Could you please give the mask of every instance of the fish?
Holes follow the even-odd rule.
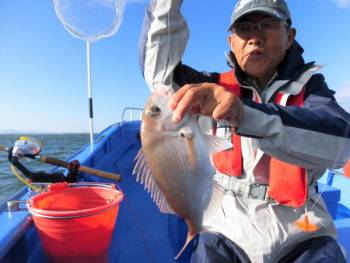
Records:
[[[212,154],[233,147],[229,141],[215,136],[203,133],[194,114],[188,112],[180,122],[174,123],[172,119],[173,111],[167,106],[174,90],[168,86],[160,86],[155,89],[148,100],[144,109],[140,131],[141,143],[141,148],[135,159],[134,173],[137,181],[143,184],[162,213],[174,214],[182,218],[188,226],[188,232],[186,242],[175,258],[178,258],[195,235],[203,230],[202,224],[204,220],[214,214],[220,206],[225,191],[213,178],[216,172],[211,159]]]

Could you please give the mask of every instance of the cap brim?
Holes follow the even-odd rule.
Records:
[[[233,21],[232,20],[230,26],[228,29],[229,32],[234,24],[235,23],[244,16],[253,13],[260,13],[268,15],[279,19],[283,21],[287,20],[288,18],[282,14],[283,13],[277,11],[274,9],[266,7],[260,7],[256,8],[253,8],[241,13],[236,17],[235,17]]]

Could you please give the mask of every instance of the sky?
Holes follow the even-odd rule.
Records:
[[[22,131],[67,132],[89,132],[85,42],[69,34],[55,14],[54,6],[52,0],[0,0],[0,130],[13,129]],[[125,107],[143,107],[150,93],[142,76],[139,65],[138,45],[144,14],[148,1],[144,0],[127,0],[122,22],[116,34],[91,44],[92,80],[94,111],[94,126],[97,133],[112,124],[121,121],[122,112]],[[287,0],[292,15],[293,25],[297,30],[297,40],[305,49],[304,57],[306,61],[313,61],[324,66],[320,72],[324,74],[329,87],[335,91],[339,102],[345,109],[350,110],[350,0]],[[235,0],[185,0],[181,9],[190,29],[190,38],[182,62],[200,70],[221,72],[228,70],[224,53],[228,51],[227,30]],[[106,3],[111,0],[85,0]]]

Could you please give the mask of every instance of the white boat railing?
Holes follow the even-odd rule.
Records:
[[[143,108],[127,107],[123,109],[122,116],[122,121],[132,121],[141,120],[143,111]]]

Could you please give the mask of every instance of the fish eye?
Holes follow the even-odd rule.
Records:
[[[148,115],[152,117],[154,117],[160,115],[161,111],[161,108],[160,107],[156,105],[152,105],[149,109]]]

